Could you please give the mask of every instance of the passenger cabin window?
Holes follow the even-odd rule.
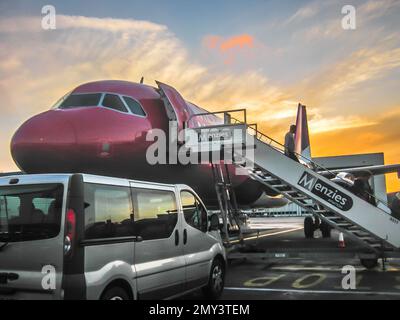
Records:
[[[67,97],[59,106],[58,108],[61,109],[68,109],[82,107],[98,106],[100,99],[102,95],[101,93],[94,93],[90,94],[72,94]]]
[[[135,220],[135,229],[138,235],[139,235],[145,240],[168,238],[172,235],[177,223],[177,209],[175,196],[173,192],[168,191],[133,188],[132,192]]]
[[[185,220],[189,225],[203,232],[207,232],[207,211],[197,198],[191,192],[185,191],[181,191],[181,198],[183,209]]]
[[[85,184],[84,194],[85,196],[85,239],[95,239],[114,238],[131,236],[135,235],[133,223],[133,218],[131,201],[130,188],[126,187],[99,185],[100,184]]]
[[[122,112],[127,112],[127,110],[124,104],[118,95],[110,94],[106,94],[103,100],[102,105],[107,108],[113,109]]]
[[[133,114],[141,116],[145,116],[146,115],[144,111],[139,102],[129,97],[123,97],[124,100],[130,110]]]

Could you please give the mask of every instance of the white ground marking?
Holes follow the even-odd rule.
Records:
[[[393,296],[400,296],[400,292],[394,292],[372,291],[363,291],[351,290],[347,291],[341,290],[313,290],[291,289],[283,289],[261,288],[255,288],[233,287],[225,287],[224,290],[233,291],[247,291],[270,292],[284,292],[297,293],[320,294],[343,294],[366,295],[377,295],[386,296],[390,295]]]
[[[321,266],[317,266],[309,267],[302,265],[291,265],[287,266],[277,266],[268,268],[271,270],[286,271],[320,271],[325,272],[323,271],[341,272],[342,268],[343,267],[336,266],[338,267],[334,267],[326,266],[327,267]],[[362,271],[366,270],[365,268],[361,267],[355,267],[356,271]]]
[[[266,234],[262,234],[257,236],[248,237],[244,238],[244,241],[253,240],[268,237],[281,234],[293,232],[304,228],[300,227],[298,228],[297,228],[281,231]],[[232,243],[236,243],[241,241],[239,240],[234,240],[230,242]]]

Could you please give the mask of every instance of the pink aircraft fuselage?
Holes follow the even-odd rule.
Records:
[[[211,169],[208,164],[200,165],[150,165],[146,159],[146,151],[153,141],[146,141],[146,135],[150,129],[159,128],[168,134],[169,126],[169,118],[159,89],[146,85],[123,81],[99,81],[81,85],[72,91],[69,95],[101,93],[102,97],[98,104],[63,108],[57,107],[35,116],[28,120],[20,127],[12,138],[11,151],[14,160],[25,173],[72,172],[80,172],[142,180],[188,184],[196,190],[207,204],[216,204],[216,198]],[[250,204],[259,199],[265,189],[261,184],[241,175],[235,175],[234,167],[230,166],[231,177],[240,204]],[[103,106],[106,98],[105,93],[111,96],[127,97],[139,102],[145,114],[140,115],[115,110]],[[182,111],[186,117],[206,111],[186,101]],[[209,115],[198,119],[205,124],[215,122],[216,117]]]

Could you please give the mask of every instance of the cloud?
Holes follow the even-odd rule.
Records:
[[[236,35],[225,39],[222,37],[214,35],[209,35],[204,38],[204,44],[210,49],[218,49],[222,53],[232,50],[236,49],[253,48],[254,46],[254,37],[250,35],[246,34],[242,34],[240,35]]]
[[[316,154],[326,152],[349,153],[371,150],[366,141],[377,141],[375,146],[378,151],[387,151],[389,161],[399,161],[400,155],[396,155],[393,141],[399,140],[396,134],[398,114],[379,119],[356,115],[327,116],[327,101],[333,101],[343,93],[356,88],[369,80],[379,78],[399,66],[400,49],[383,47],[360,50],[314,74],[292,87],[279,85],[270,80],[261,70],[250,69],[238,73],[228,69],[221,71],[195,61],[183,43],[165,26],[146,21],[127,19],[97,18],[73,16],[57,16],[57,30],[45,31],[40,28],[40,18],[0,19],[0,79],[1,113],[0,150],[8,150],[11,135],[23,121],[35,114],[47,109],[65,93],[84,82],[106,79],[137,81],[144,75],[146,84],[154,85],[154,80],[159,80],[175,86],[185,98],[209,110],[220,110],[236,108],[248,108],[249,122],[257,122],[262,131],[280,141],[288,127],[294,120],[298,99],[311,106],[308,110],[312,137],[317,141]],[[258,53],[261,44],[252,36],[243,34],[227,38],[212,36],[205,38],[203,46],[227,59],[232,52],[234,59],[247,58],[246,54]],[[1,152],[0,157],[0,170],[11,170],[15,167],[8,152]],[[349,151],[347,132],[356,133],[358,146]],[[338,143],[337,138],[343,139]]]
[[[245,34],[241,35],[240,35],[229,38],[224,41],[220,44],[220,48],[221,52],[226,52],[233,49],[242,49],[247,47],[248,48],[253,48],[254,46],[254,39],[252,36]]]
[[[203,46],[207,49],[215,52],[223,57],[225,64],[232,64],[237,59],[239,55],[244,53],[248,55],[254,52],[250,51],[256,47],[256,41],[254,37],[248,34],[241,34],[226,38],[216,35],[208,35],[204,37],[203,42]],[[261,43],[257,45],[261,48]]]
[[[352,40],[365,38],[369,39],[382,36],[382,32],[385,27],[385,23],[378,20],[388,15],[398,13],[400,6],[400,1],[396,0],[371,0],[364,1],[359,5],[355,4],[349,4],[354,6],[356,10],[356,31],[343,30],[341,22],[344,15],[340,12],[345,3],[341,1],[329,1],[317,3],[315,2],[307,5],[301,8],[281,25],[286,26],[296,23],[303,22],[301,26],[295,26],[299,29],[293,31],[293,38],[301,40],[311,42],[318,40],[330,39],[331,40],[346,36],[352,33]]]
[[[318,117],[311,120],[309,128],[311,133],[316,134],[326,132],[335,131],[352,128],[352,129],[357,128],[362,128],[372,126],[376,124],[376,122],[370,119],[365,119],[360,117],[352,116],[347,117],[341,116],[334,117],[330,118],[324,118],[319,115]]]
[[[123,19],[87,17],[83,16],[70,16],[57,14],[56,19],[56,25],[57,29],[82,29],[103,30],[109,32],[133,32],[133,33],[139,29],[156,32],[165,31],[168,29],[166,26],[143,20],[133,20]],[[4,18],[0,20],[0,33],[25,33],[40,32],[44,31],[41,26],[41,18],[39,17],[22,16],[20,17]]]
[[[318,4],[317,3],[313,3],[311,4],[303,7],[299,9],[291,16],[284,22],[284,26],[295,22],[297,23],[310,18],[314,16],[319,13],[320,9]]]
[[[63,95],[78,85],[85,82],[106,79],[118,79],[138,82],[141,77],[145,76],[145,83],[155,85],[154,80],[159,80],[173,85],[187,98],[200,105],[214,110],[251,105],[255,109],[274,114],[273,106],[278,107],[283,93],[258,71],[252,70],[239,74],[229,71],[217,72],[201,64],[194,62],[185,47],[177,37],[165,27],[150,22],[120,19],[67,16],[57,16],[57,29],[48,31],[40,30],[40,17],[36,18],[29,17],[13,19],[2,19],[0,35],[2,42],[0,49],[0,86],[2,125],[7,118],[7,129],[1,133],[0,149],[9,150],[9,142],[12,134],[22,122],[33,115],[48,109]],[[242,45],[246,47],[252,44],[251,38],[245,36],[235,39],[226,39],[221,42],[222,50],[230,51]],[[8,152],[0,156],[0,168],[8,167],[12,161]]]
[[[357,14],[362,17],[365,21],[369,21],[383,16],[388,12],[393,9],[400,8],[400,2],[397,0],[369,0],[360,6],[357,10]]]
[[[353,89],[361,84],[373,79],[377,79],[394,70],[400,67],[400,48],[370,48],[368,49],[361,49],[353,53],[347,58],[342,60],[335,64],[330,65],[319,71],[315,74],[305,79],[302,84],[297,89],[298,94],[304,98],[309,103],[316,105]]]
[[[400,139],[400,132],[398,128],[400,121],[400,106],[395,106],[388,111],[382,114],[378,114],[360,119],[355,119],[357,123],[360,121],[361,126],[350,126],[329,131],[312,132],[311,137],[313,156],[324,156],[384,152],[386,164],[399,163],[400,155],[400,150],[397,146]],[[400,190],[400,181],[395,173],[387,176],[388,191],[392,192]],[[348,150],[351,145],[351,151]]]

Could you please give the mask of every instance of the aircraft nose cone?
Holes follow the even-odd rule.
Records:
[[[52,110],[36,116],[25,122],[17,131],[14,135],[11,142],[11,153],[14,160],[19,167],[24,171],[28,173],[51,172],[57,172],[59,169],[58,164],[64,161],[68,153],[69,165],[71,168],[66,168],[64,163],[63,170],[73,168],[75,164],[74,158],[69,155],[76,145],[76,135],[73,127],[68,120],[59,116],[58,111]]]

